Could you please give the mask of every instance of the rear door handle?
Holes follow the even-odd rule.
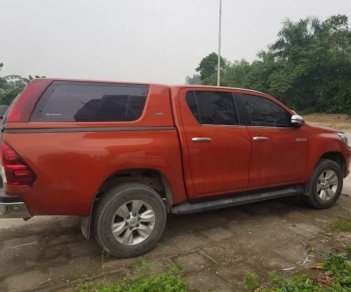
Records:
[[[192,140],[194,142],[210,142],[212,139],[213,138],[207,137],[193,137]]]
[[[260,136],[256,136],[251,138],[253,139],[251,140],[256,141],[266,141],[270,139],[268,137]]]

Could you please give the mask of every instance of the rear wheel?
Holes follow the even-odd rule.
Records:
[[[306,203],[315,208],[321,209],[328,208],[332,207],[336,202],[340,196],[343,184],[343,176],[342,171],[339,165],[335,162],[331,160],[325,159],[321,159],[314,171],[310,182],[307,187],[307,192],[303,198]]]
[[[143,254],[152,249],[160,238],[164,230],[166,222],[166,209],[164,204],[158,193],[148,186],[140,183],[127,183],[115,187],[108,191],[98,203],[94,219],[95,236],[98,243],[104,250],[113,255],[119,257],[131,257]]]

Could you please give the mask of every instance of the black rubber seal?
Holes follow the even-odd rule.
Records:
[[[23,202],[22,196],[10,196],[6,195],[3,191],[3,189],[0,189],[0,203],[14,203]]]

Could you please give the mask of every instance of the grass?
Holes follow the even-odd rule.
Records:
[[[250,290],[254,290],[259,287],[260,283],[259,284],[259,279],[257,275],[253,273],[247,273],[244,280],[244,285],[245,289]]]
[[[351,222],[350,220],[342,219],[339,219],[332,221],[329,226],[333,231],[351,232]]]
[[[323,256],[323,262],[318,265],[318,272],[313,273],[313,275],[308,273],[304,274],[298,274],[288,277],[275,272],[270,272],[270,284],[265,286],[260,286],[260,280],[256,277],[252,277],[252,273],[247,274],[244,280],[246,289],[250,291],[271,292],[279,292],[277,291],[287,292],[351,292],[351,245],[346,247],[346,253],[344,254],[333,251]]]
[[[88,282],[80,284],[77,288],[78,291],[83,292],[162,292],[183,292],[187,291],[188,285],[186,281],[181,275],[179,270],[175,268],[171,268],[164,272],[160,273],[154,273],[150,271],[150,265],[143,265],[134,275],[126,277],[119,283],[111,284],[100,286],[96,285],[92,282]]]

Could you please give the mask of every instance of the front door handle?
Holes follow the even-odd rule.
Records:
[[[256,136],[251,139],[254,141],[266,141],[270,139],[268,137],[260,136]]]
[[[194,142],[208,142],[212,140],[210,137],[193,137],[192,140]]]

